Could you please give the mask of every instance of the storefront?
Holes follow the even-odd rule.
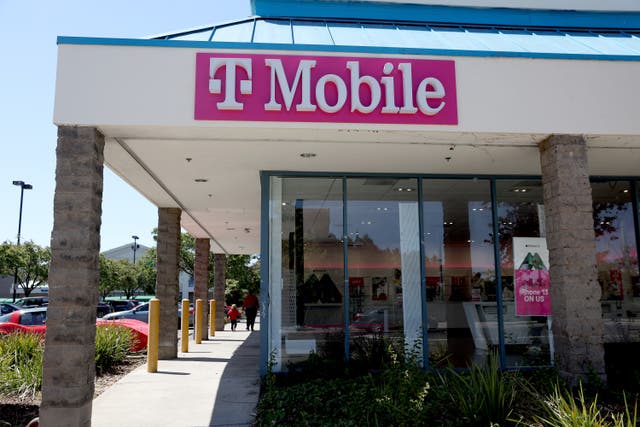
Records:
[[[54,120],[59,129],[55,224],[52,241],[51,310],[65,306],[48,326],[47,339],[65,341],[70,323],[63,313],[89,312],[81,303],[97,286],[93,253],[97,258],[103,162],[159,207],[158,290],[169,302],[174,298],[175,252],[180,226],[217,254],[261,253],[261,352],[263,373],[271,359],[279,370],[314,353],[351,357],[357,337],[385,334],[419,352],[425,367],[439,367],[444,359],[461,368],[497,352],[504,368],[554,365],[571,380],[592,371],[604,378],[606,360],[617,345],[637,352],[640,304],[638,261],[638,187],[640,156],[640,126],[637,103],[640,98],[640,7],[624,0],[602,6],[596,2],[485,2],[417,0],[408,3],[266,0],[254,0],[255,18],[143,40],[60,37]],[[62,392],[46,373],[55,356],[45,356],[44,396]],[[175,358],[175,334],[169,327],[160,352]],[[59,358],[58,371],[78,369]],[[75,336],[91,333],[79,322]],[[79,298],[57,295],[56,287]],[[169,310],[160,317],[175,320]]]
[[[546,226],[541,177],[531,176],[452,176],[343,174],[345,175],[276,173],[264,175],[264,184],[270,195],[268,207],[269,229],[269,346],[275,361],[285,365],[305,359],[311,351],[330,356],[349,354],[351,345],[361,337],[382,334],[404,340],[407,348],[424,347],[424,365],[435,368],[450,364],[460,368],[482,362],[493,351],[498,353],[505,368],[553,365],[554,355],[548,249],[546,245]],[[596,242],[598,283],[600,287],[605,347],[638,341],[639,284],[637,252],[637,179],[592,179],[593,223]],[[576,260],[584,255],[576,251]]]

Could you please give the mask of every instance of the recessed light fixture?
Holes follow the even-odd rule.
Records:
[[[208,179],[204,178],[196,178],[194,181],[198,183],[203,183],[208,182]]]
[[[287,206],[287,202],[282,202],[282,206]]]
[[[629,189],[625,189],[621,192],[626,193],[630,192],[629,191]]]
[[[306,152],[308,153],[302,153],[301,152],[300,157],[305,158],[312,158],[317,156],[316,153]]]
[[[233,231],[236,229],[233,227],[229,227],[225,229],[228,231]]]

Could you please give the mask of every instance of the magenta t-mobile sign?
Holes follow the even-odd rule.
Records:
[[[196,61],[195,109],[194,116],[195,120],[217,120],[367,123],[453,125],[458,124],[455,74],[455,63],[451,60],[422,60],[414,59],[332,56],[254,55],[197,53]]]

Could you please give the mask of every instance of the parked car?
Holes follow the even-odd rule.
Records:
[[[375,309],[366,313],[357,315],[355,320],[349,325],[352,329],[375,333],[380,333],[385,331],[385,321],[387,325],[387,330],[396,330],[401,328],[401,320],[398,313],[395,315],[388,310],[380,309]]]
[[[193,303],[189,303],[189,325],[190,327],[194,326],[194,313],[195,311]],[[182,325],[181,323],[182,321],[182,306],[180,302],[178,305],[178,329],[181,329]]]
[[[0,315],[8,314],[8,313],[21,309],[21,307],[11,303],[0,303]]]
[[[102,302],[99,302],[97,306],[97,317],[100,318],[107,314],[111,313],[112,309],[110,305],[106,303]]]
[[[147,348],[148,336],[148,324],[145,322],[133,319],[115,319],[113,320],[97,319],[96,326],[102,327],[110,325],[117,325],[126,327],[132,331],[134,339],[131,347],[131,351],[136,352]]]
[[[35,308],[19,309],[4,315],[0,317],[0,335],[16,332],[21,332],[36,333],[41,335],[45,335],[46,327],[45,325],[47,313],[47,307],[37,307]]]
[[[7,314],[0,317],[0,336],[6,334],[19,332],[36,334],[44,336],[46,332],[47,307],[35,307],[37,308],[20,309]],[[148,327],[146,323],[132,319],[122,319],[107,321],[101,319],[97,319],[96,326],[121,325],[131,330],[135,339],[132,343],[131,350],[135,352],[142,350],[147,347]]]
[[[148,322],[149,307],[149,303],[145,303],[128,310],[114,312],[107,314],[103,317],[104,320],[123,319],[134,319],[145,322]]]
[[[112,300],[107,302],[111,307],[111,311],[114,312],[125,311],[130,310],[134,308],[138,305],[139,305],[137,301],[133,300]]]
[[[38,307],[48,306],[48,297],[26,297],[16,300],[15,304],[21,308]]]

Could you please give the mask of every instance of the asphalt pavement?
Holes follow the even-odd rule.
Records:
[[[179,352],[177,359],[158,361],[158,372],[149,374],[145,363],[121,379],[93,401],[92,427],[164,426],[168,427],[249,426],[253,425],[259,393],[259,319],[256,319],[255,332],[247,331],[245,322],[239,324],[236,331],[230,331],[230,324],[225,325],[225,331],[216,331],[216,335],[198,345],[194,343],[192,330],[190,334],[189,351],[185,353]]]

